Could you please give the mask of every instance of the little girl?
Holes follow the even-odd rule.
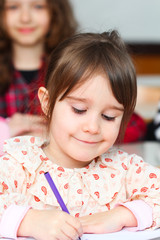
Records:
[[[73,15],[71,6],[67,0],[1,0],[0,5],[0,84],[0,126],[3,130],[0,134],[0,154],[1,152],[1,147],[4,137],[14,136],[41,132],[43,126],[43,122],[40,116],[36,116],[40,113],[39,101],[37,97],[38,88],[43,85],[43,77],[47,63],[47,58],[53,48],[54,48],[63,40],[69,37],[75,33],[77,25]]]
[[[160,181],[160,170],[146,163],[137,155],[130,155],[112,146],[123,137],[125,128],[134,109],[136,101],[136,79],[134,67],[123,42],[116,31],[112,31],[99,34],[90,33],[78,34],[60,44],[51,54],[50,61],[46,75],[46,87],[40,87],[38,94],[42,109],[48,122],[48,136],[45,141],[37,137],[30,136],[16,137],[5,142],[5,154],[0,160],[0,236],[16,239],[17,236],[29,236],[39,240],[50,239],[54,240],[59,239],[63,240],[76,239],[84,233],[106,233],[118,231],[125,227],[134,231],[160,227]],[[45,172],[49,172],[61,195],[71,215],[62,211],[44,175]]]

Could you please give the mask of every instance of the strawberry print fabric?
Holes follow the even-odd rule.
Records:
[[[115,207],[116,204],[136,200],[142,200],[152,207],[153,213],[153,219],[152,228],[160,227],[160,170],[144,162],[141,157],[134,155],[130,155],[120,150],[113,148],[98,158],[94,160],[87,166],[83,168],[76,168],[72,169],[64,168],[55,164],[46,157],[41,147],[45,143],[42,139],[29,136],[25,137],[18,137],[10,139],[5,142],[5,154],[0,159],[0,218],[9,205],[14,204],[25,206],[31,206],[37,209],[43,209],[60,208],[58,203],[44,176],[44,172],[49,172],[59,191],[68,209],[72,215],[78,217],[103,211],[107,211]]]

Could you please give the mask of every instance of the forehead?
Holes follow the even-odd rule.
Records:
[[[72,90],[74,91],[81,92],[87,89],[88,88],[90,89],[96,86],[97,84],[97,88],[100,87],[100,88],[104,85],[102,84],[109,86],[110,88],[110,82],[108,76],[102,69],[103,68],[98,67],[97,69],[88,68],[84,73],[75,86]],[[101,84],[98,83],[102,82],[101,83]]]
[[[101,95],[106,93],[106,89],[112,92],[111,90],[110,83],[106,75],[102,73],[97,73],[85,78],[81,80],[83,81],[78,82],[78,84],[74,86],[69,94],[70,95],[74,94],[73,95],[81,97],[89,96],[91,97],[98,94]]]
[[[124,110],[123,105],[119,103],[113,94],[110,84],[110,82],[106,75],[104,74],[97,74],[99,75],[94,75],[92,76],[82,84],[78,87],[69,93],[66,97],[69,98],[79,101],[88,103],[89,104],[97,106],[104,109],[108,107],[114,109],[112,108],[122,111]]]

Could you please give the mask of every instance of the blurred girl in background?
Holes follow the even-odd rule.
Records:
[[[72,8],[67,0],[1,0],[0,3],[0,130],[0,153],[2,153],[2,143],[6,138],[24,134],[41,135],[45,129],[45,125],[44,122],[39,114],[41,113],[37,96],[37,90],[43,83],[43,78],[47,62],[47,58],[52,49],[56,47],[58,43],[75,33],[77,24],[72,12]]]

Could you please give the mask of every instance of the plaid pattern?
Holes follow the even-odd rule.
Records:
[[[24,113],[39,114],[41,113],[40,106],[37,94],[38,88],[43,85],[44,74],[45,64],[43,63],[35,79],[30,83],[26,83],[25,80],[20,73],[16,70],[13,71],[13,81],[10,86],[7,92],[2,96],[0,96],[0,116],[5,117],[9,117],[13,115],[14,113],[19,112]]]

